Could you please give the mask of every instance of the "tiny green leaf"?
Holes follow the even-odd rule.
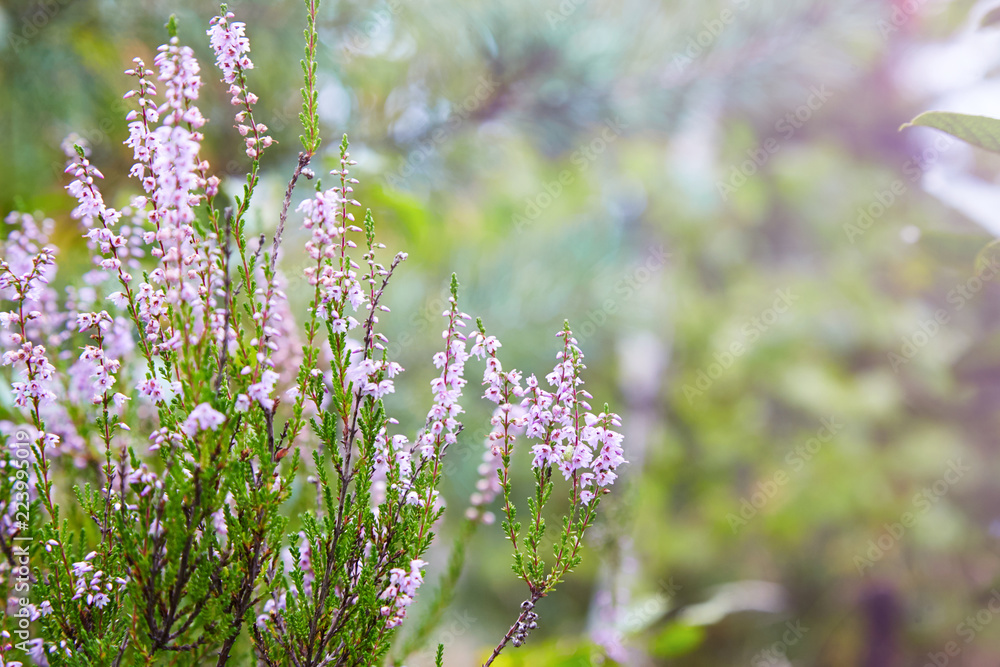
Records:
[[[1000,119],[996,119],[982,116],[961,114],[949,112],[931,111],[920,114],[908,123],[901,126],[900,130],[915,126],[922,126],[934,128],[945,132],[966,142],[992,152],[1000,153]]]

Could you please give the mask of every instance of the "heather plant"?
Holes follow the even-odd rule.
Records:
[[[459,283],[453,275],[426,419],[410,438],[384,405],[404,368],[390,356],[379,318],[390,316],[382,298],[407,253],[390,254],[378,240],[374,214],[354,199],[353,166],[346,135],[334,153],[333,186],[326,188],[309,167],[321,147],[316,84],[318,0],[306,0],[302,147],[271,237],[251,227],[248,214],[271,138],[255,116],[247,29],[224,5],[206,30],[248,159],[245,184],[226,206],[221,182],[201,153],[203,117],[197,105],[203,82],[199,63],[172,23],[150,69],[139,57],[126,73],[135,79],[127,140],[137,192],[118,210],[106,204],[100,174],[83,142],[66,142],[68,187],[93,266],[65,290],[56,290],[55,222],[37,214],[8,214],[0,273],[4,358],[11,380],[2,404],[7,443],[0,466],[0,583],[6,598],[0,665],[371,665],[403,661],[426,641],[454,591],[469,531],[492,522],[491,504],[499,504],[500,526],[513,551],[512,572],[525,584],[525,600],[484,664],[489,665],[508,645],[521,646],[540,621],[534,607],[581,562],[582,538],[624,460],[618,417],[607,408],[595,412],[583,384],[584,357],[568,324],[560,331],[555,368],[540,378],[503,367],[497,338],[459,310]],[[439,490],[448,453],[462,433],[462,404],[469,362],[483,365],[482,397],[495,405],[477,485],[460,536],[427,611],[403,643],[394,641],[426,576],[428,551],[446,507]],[[279,262],[285,225],[299,221],[309,233],[303,275],[284,276]],[[298,324],[283,290],[308,284],[310,306]],[[513,480],[532,474],[535,488],[519,515]],[[314,190],[291,212],[294,191],[300,179],[315,180]],[[288,516],[291,497],[308,496],[313,510]],[[526,448],[531,470],[518,469],[514,451]],[[547,524],[557,504],[561,521],[553,531]]]

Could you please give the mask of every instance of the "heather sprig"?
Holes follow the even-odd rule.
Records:
[[[425,420],[419,425],[401,424],[388,407],[404,369],[388,352],[386,293],[408,255],[381,244],[375,214],[360,203],[346,134],[340,144],[332,180],[292,207],[295,187],[321,145],[316,82],[318,0],[305,0],[307,22],[302,94],[303,147],[287,186],[270,245],[264,232],[248,233],[247,212],[260,179],[262,154],[274,142],[253,115],[257,97],[247,86],[252,63],[246,25],[223,5],[206,30],[249,162],[246,182],[231,208],[215,207],[222,183],[202,156],[201,66],[170,20],[168,41],[158,49],[151,69],[135,58],[127,140],[137,190],[120,210],[105,204],[101,174],[83,141],[66,141],[68,190],[93,268],[62,294],[53,287],[57,252],[48,239],[54,223],[12,213],[0,263],[0,324],[12,399],[0,426],[11,444],[1,459],[0,582],[10,601],[0,632],[30,626],[41,636],[15,644],[0,641],[0,659],[11,665],[15,650],[39,665],[263,664],[304,666],[380,664],[391,650],[419,592],[430,586],[432,603],[396,652],[396,664],[425,643],[454,594],[472,531],[493,523],[492,501],[501,496],[502,528],[514,551],[514,571],[529,589],[522,611],[486,664],[509,644],[520,645],[539,621],[533,607],[579,563],[583,536],[623,461],[617,415],[592,411],[582,384],[583,356],[567,324],[555,368],[542,382],[501,365],[499,340],[487,334],[481,321],[470,339],[464,332],[472,318],[459,308],[459,283],[453,274]],[[447,505],[441,493],[447,458],[462,436],[467,364],[484,362],[483,398],[495,405],[480,478],[443,576],[436,584],[424,583]],[[280,262],[285,224],[292,213],[301,215],[308,264],[300,276],[285,277]],[[565,483],[568,504],[549,564],[542,552],[553,491]],[[527,473],[535,478],[524,528],[518,521],[513,481]],[[285,294],[293,280],[305,280],[312,300],[299,323]],[[291,498],[312,508],[295,518],[286,515]],[[516,471],[515,453],[525,447],[531,465]],[[10,597],[13,585],[28,587],[30,595]]]
[[[321,144],[318,110],[318,92],[316,83],[318,35],[316,29],[316,21],[321,0],[304,0],[307,12],[307,25],[304,31],[305,45],[304,49],[305,57],[301,62],[304,79],[304,85],[301,91],[303,102],[302,111],[299,116],[304,129],[304,134],[300,138],[306,155],[311,156],[317,152]]]
[[[515,370],[505,372],[497,355],[500,344],[496,337],[488,336],[482,322],[478,321],[479,333],[472,352],[487,359],[487,366],[483,378],[484,398],[498,405],[491,422],[494,427],[488,438],[488,454],[484,463],[485,473],[494,468],[498,487],[503,499],[503,529],[514,550],[512,569],[529,590],[518,617],[485,663],[490,665],[509,642],[519,647],[537,625],[538,618],[534,608],[538,600],[549,594],[580,561],[584,533],[593,522],[601,497],[616,480],[616,468],[624,462],[620,434],[610,429],[621,425],[618,416],[607,411],[594,415],[588,402],[592,397],[583,387],[583,355],[567,321],[558,335],[563,343],[555,368],[544,379],[552,391],[546,390],[533,374],[521,386],[522,374]],[[515,431],[523,428],[526,439],[538,441],[531,448],[536,493],[527,499],[528,521],[526,528],[517,520],[517,509],[513,499],[512,454],[516,437]],[[554,471],[560,473],[568,485],[569,514],[565,515],[553,549],[554,562],[548,567],[541,551],[547,530],[544,510],[555,489]],[[480,484],[472,506],[484,505],[498,492],[494,485]]]

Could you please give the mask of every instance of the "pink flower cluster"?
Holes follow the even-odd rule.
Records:
[[[223,74],[222,81],[229,85],[232,105],[244,107],[236,116],[237,128],[245,139],[247,155],[252,159],[257,159],[263,150],[273,143],[273,138],[264,134],[268,128],[263,124],[254,122],[252,116],[252,107],[258,100],[257,96],[246,88],[243,73],[253,68],[253,64],[248,55],[250,48],[249,41],[245,34],[245,23],[232,21],[235,15],[231,12],[227,12],[223,15],[214,17],[207,32],[210,38],[210,44],[216,55],[216,63]]]
[[[105,580],[104,572],[99,570],[95,572],[91,562],[97,556],[97,552],[90,552],[83,561],[73,563],[72,569],[75,580],[75,592],[72,600],[84,599],[87,605],[102,609],[110,603],[111,599],[108,594],[114,592],[115,587],[113,583]],[[122,588],[128,583],[128,579],[118,578],[114,581]],[[51,610],[51,605],[47,608]]]
[[[80,220],[88,230],[96,225],[109,228],[114,226],[121,217],[121,213],[105,205],[100,191],[96,184],[96,179],[104,179],[103,174],[89,162],[85,146],[81,147],[67,146],[66,151],[70,159],[65,171],[75,178],[65,189],[78,201],[78,205],[71,213],[71,217]]]
[[[394,384],[392,379],[404,370],[401,365],[396,362],[385,362],[380,360],[366,359],[361,359],[350,366],[345,374],[348,381],[354,383],[356,387],[360,389],[360,396],[372,396],[377,400],[381,399],[386,395],[395,391]],[[360,348],[356,352],[361,353]]]
[[[436,465],[447,447],[457,442],[457,435],[462,426],[457,418],[464,410],[458,402],[465,384],[464,367],[470,355],[466,350],[466,337],[458,331],[470,319],[468,315],[457,311],[456,300],[451,297],[452,308],[442,313],[448,320],[448,326],[442,333],[447,348],[433,356],[433,363],[443,372],[430,382],[435,398],[423,428],[412,447],[406,435],[389,435],[383,427],[374,439],[374,470],[381,489],[375,504],[381,504],[384,500],[385,481],[389,481],[392,489],[400,490],[408,504],[431,507],[438,498],[438,491],[431,488],[424,497],[411,487],[414,451],[423,462]],[[404,370],[398,363],[365,359],[351,365],[347,372],[347,380],[361,386],[360,394],[380,399],[388,382],[388,391],[392,391],[391,380],[378,378],[391,378]],[[395,419],[389,418],[388,424],[398,424]]]
[[[9,343],[17,347],[2,354],[2,365],[24,364],[21,374],[23,381],[13,382],[12,387],[16,406],[30,409],[36,402],[40,404],[51,403],[56,397],[52,390],[55,377],[55,369],[46,355],[46,348],[26,340],[24,334],[31,321],[40,319],[43,315],[39,310],[31,309],[26,312],[24,306],[30,307],[39,297],[54,271],[55,261],[53,249],[45,247],[38,250],[32,257],[21,257],[15,252],[11,259],[18,263],[13,265],[5,259],[0,259],[0,296],[20,304],[20,309],[0,313],[0,323],[6,330],[13,326],[18,329],[7,336]]]
[[[238,399],[238,405],[243,404],[248,406],[249,400],[259,403],[266,410],[272,410],[274,406],[274,400],[270,397],[279,376],[275,371],[268,369],[263,371],[260,381],[251,385],[248,389],[247,401],[244,403],[242,393]]]
[[[502,345],[497,338],[479,333],[471,350],[471,355],[486,361],[482,384],[486,387],[483,397],[498,405],[491,418],[492,429],[487,438],[487,449],[483,455],[483,460],[478,469],[479,479],[476,484],[476,490],[470,498],[471,506],[467,512],[467,517],[474,520],[479,519],[486,523],[492,523],[493,515],[489,512],[484,512],[480,509],[491,502],[502,489],[496,472],[501,467],[504,450],[509,453],[514,441],[514,431],[525,427],[526,419],[519,405],[512,402],[514,398],[522,396],[524,391],[520,384],[522,374],[515,369],[505,373],[496,353]]]
[[[161,126],[155,129],[150,164],[150,170],[155,180],[155,188],[152,193],[153,210],[148,217],[157,227],[157,232],[148,236],[147,243],[154,239],[160,244],[159,253],[165,266],[176,261],[178,274],[184,261],[184,245],[195,234],[191,224],[195,218],[194,209],[203,198],[197,191],[205,186],[204,174],[210,165],[198,159],[203,135],[197,130],[207,122],[193,103],[202,84],[199,74],[200,68],[190,47],[179,47],[177,37],[171,39],[169,44],[160,46],[154,63],[159,69],[158,80],[164,84],[165,100],[157,110],[161,117]],[[167,271],[167,284],[179,282],[180,276]]]
[[[200,67],[191,48],[179,45],[176,37],[159,47],[154,63],[158,71],[157,78],[163,85],[165,100],[157,107],[151,96],[156,95],[156,86],[147,78],[153,74],[138,57],[134,61],[135,67],[125,72],[138,78],[138,87],[125,94],[126,99],[136,97],[139,109],[128,114],[130,136],[124,143],[133,149],[134,164],[129,175],[140,178],[151,199],[139,198],[133,204],[142,212],[149,202],[153,206],[146,216],[155,229],[144,232],[143,240],[152,246],[150,253],[160,259],[160,266],[150,274],[151,282],[166,286],[162,296],[169,303],[196,300],[203,291],[185,284],[184,279],[196,266],[197,253],[191,248],[194,230],[195,209],[206,195],[198,191],[217,188],[218,179],[205,177],[210,165],[199,157],[203,135],[199,130],[206,122],[195,102],[201,89]],[[148,304],[153,288],[143,282],[140,296],[147,301],[146,311],[159,309],[158,304]],[[147,337],[151,342],[157,338],[158,327],[147,318]],[[125,294],[117,293],[111,297],[122,306],[125,301]],[[160,120],[160,127],[152,128]]]
[[[299,536],[302,544],[299,550],[299,557],[297,565],[303,573],[303,592],[307,595],[312,595],[313,591],[312,584],[315,580],[316,575],[313,563],[311,545],[305,533],[300,531]]]
[[[19,226],[11,230],[4,244],[4,252],[0,262],[0,298],[13,302],[24,301],[24,309],[30,313],[36,310],[40,311],[38,315],[25,319],[39,320],[49,315],[61,316],[55,301],[55,290],[48,286],[56,275],[55,249],[46,246],[55,223],[50,219],[46,219],[39,224],[32,215],[13,212],[3,221],[7,224]],[[0,312],[0,322],[5,328],[12,324],[18,324],[17,313]]]
[[[96,346],[86,345],[80,356],[80,361],[90,365],[93,382],[92,386],[94,393],[90,401],[97,403],[101,401],[106,393],[111,390],[115,382],[114,374],[118,372],[121,365],[120,361],[108,358],[103,349]],[[123,394],[116,394],[116,403],[128,399]]]
[[[118,577],[109,581],[102,570],[95,571],[92,562],[97,556],[97,552],[89,552],[82,561],[73,563],[71,567],[75,590],[72,600],[84,600],[86,605],[102,609],[111,602],[111,595],[115,594],[116,588],[123,593],[128,582],[127,578]],[[50,601],[46,600],[39,605],[36,612],[37,616],[48,616],[55,611]],[[47,551],[51,551],[53,547],[60,547],[59,543],[54,540],[49,540],[45,547]]]
[[[610,426],[620,426],[618,415],[601,413],[595,416],[587,400],[593,397],[579,386],[583,383],[580,373],[584,368],[582,354],[569,329],[556,334],[564,338],[564,348],[557,355],[558,362],[553,371],[546,376],[546,382],[555,389],[551,392],[542,389],[534,376],[528,377],[524,400],[520,403],[527,413],[526,436],[542,441],[532,447],[534,468],[550,465],[559,469],[567,480],[572,478],[579,483],[581,500],[588,504],[596,495],[595,486],[601,490],[615,482],[617,467],[625,462],[621,446],[622,436],[611,430]]]
[[[470,316],[457,311],[455,297],[450,297],[452,309],[443,313],[449,320],[449,327],[441,334],[446,342],[446,351],[436,353],[433,358],[434,367],[442,369],[441,375],[430,382],[434,397],[434,402],[427,416],[427,425],[418,438],[417,445],[422,456],[429,459],[444,446],[456,444],[457,433],[461,426],[456,417],[464,411],[458,401],[467,382],[464,378],[464,366],[470,356],[466,349],[466,337],[457,329],[466,327]]]
[[[288,343],[293,343],[297,335],[293,327],[289,326],[291,322],[291,315],[285,292],[277,286],[278,275],[274,274],[265,275],[264,269],[258,269],[258,280],[265,285],[256,289],[252,319],[258,326],[259,336],[250,339],[250,346],[257,349],[255,357],[256,365],[253,369],[245,367],[242,372],[252,374],[255,379],[260,378],[259,387],[251,387],[251,395],[266,387],[266,396],[251,396],[267,409],[271,409],[273,402],[269,397],[280,375],[273,370],[276,366],[276,361],[271,356],[283,348],[277,343],[284,335]],[[291,357],[287,350],[288,345],[283,359]],[[220,316],[224,315],[224,309],[220,309]],[[218,331],[220,344],[222,331]],[[265,369],[262,375],[261,368]]]
[[[91,384],[90,389],[93,394],[89,397],[92,403],[98,403],[103,400],[107,392],[111,390],[115,383],[115,375],[121,366],[121,361],[109,357],[103,346],[104,335],[110,331],[115,321],[105,310],[98,313],[78,313],[76,317],[76,326],[79,333],[92,329],[97,329],[98,333],[94,337],[98,339],[99,345],[86,345],[79,357],[79,366],[73,366],[77,373],[88,373]],[[118,393],[114,395],[114,402],[120,407],[128,398],[122,394]]]
[[[470,502],[469,518],[485,517],[479,508],[491,502],[501,490],[496,472],[502,464],[501,455],[511,451],[516,431],[523,429],[526,437],[542,441],[532,446],[534,468],[553,466],[579,487],[579,500],[588,504],[599,490],[610,486],[617,478],[616,470],[624,461],[621,434],[611,429],[620,425],[619,416],[612,414],[594,414],[588,402],[592,397],[582,386],[583,355],[569,329],[557,334],[564,339],[564,347],[557,355],[558,363],[545,380],[554,391],[544,390],[534,375],[529,376],[521,387],[522,374],[515,369],[505,373],[495,352],[501,345],[493,336],[478,335],[472,350],[473,355],[487,360],[483,380],[485,398],[497,404],[491,423],[493,427],[487,439],[487,449],[479,469],[480,478]],[[512,403],[515,398],[522,399],[516,404]]]
[[[155,84],[147,78],[154,72],[145,68],[144,61],[136,56],[133,60],[135,67],[124,72],[127,76],[135,76],[138,81],[137,87],[123,95],[126,100],[136,96],[139,109],[130,111],[127,115],[129,138],[123,143],[132,149],[135,162],[129,175],[140,180],[145,191],[149,194],[155,190],[156,180],[148,171],[156,145],[157,139],[150,128],[159,121],[159,113],[155,104],[151,99],[157,92]]]
[[[265,628],[268,622],[273,622],[279,612],[284,612],[286,608],[287,593],[282,593],[278,599],[270,598],[264,604],[262,614],[258,615],[255,625],[259,628]]]
[[[386,428],[383,428],[376,437],[375,444],[374,468],[377,476],[384,477],[389,473],[390,467],[394,466],[398,476],[406,486],[412,472],[411,453],[407,447],[408,439],[405,435],[398,434],[388,438]],[[390,419],[390,423],[399,423],[394,419]]]
[[[402,623],[406,615],[406,608],[412,603],[417,591],[423,582],[423,574],[421,569],[427,565],[425,561],[418,559],[410,561],[410,572],[400,568],[394,568],[390,570],[390,583],[380,596],[380,599],[388,601],[386,605],[381,607],[381,614],[389,618],[386,625],[387,628],[394,628]]]
[[[135,490],[139,497],[144,497],[148,495],[155,489],[163,489],[163,484],[156,474],[147,467],[145,463],[141,463],[139,467],[128,472],[124,477],[125,483]],[[128,509],[136,509],[133,505]],[[121,509],[116,507],[116,510]]]
[[[147,341],[154,342],[160,338],[161,332],[161,318],[167,314],[167,298],[165,292],[161,289],[155,289],[148,283],[142,282],[135,297],[138,308],[139,317],[144,327],[144,331]],[[123,293],[115,293],[108,298],[114,301],[124,297]]]
[[[356,312],[368,301],[357,275],[358,265],[347,256],[347,249],[357,247],[355,242],[345,237],[347,232],[359,232],[364,231],[355,224],[355,215],[347,210],[348,205],[360,208],[360,202],[347,198],[353,191],[352,185],[358,183],[357,179],[349,177],[349,167],[357,163],[349,158],[349,152],[343,151],[340,170],[332,170],[331,174],[341,177],[342,185],[318,193],[312,198],[302,201],[297,210],[304,213],[304,227],[311,231],[311,238],[306,244],[306,251],[317,265],[304,268],[304,273],[310,285],[318,287],[320,297],[317,304],[317,316],[331,320],[335,332],[340,333],[353,329],[359,324],[357,320],[343,312],[347,303]]]
[[[409,504],[420,505],[420,500],[416,491],[412,489],[412,476],[413,470],[412,453],[407,436],[400,434],[389,437],[386,428],[382,428],[375,438],[373,462],[375,488],[374,501],[378,507],[384,503],[386,496],[385,492],[388,481],[390,489],[399,490]],[[388,424],[399,424],[395,418],[389,418]]]
[[[258,352],[258,362],[278,371],[280,375],[279,383],[289,383],[297,377],[302,358],[302,342],[300,336],[300,328],[283,289],[286,279],[279,270],[268,284],[268,289],[258,302],[262,313],[259,317],[263,334],[260,342],[263,348],[262,352]],[[235,335],[231,328],[228,332],[231,341],[235,341]],[[262,362],[261,354],[267,356]]]
[[[193,129],[201,128],[206,122],[199,109],[193,103],[198,97],[203,83],[200,77],[200,66],[191,47],[179,45],[178,37],[172,37],[168,44],[161,45],[153,62],[159,71],[158,78],[164,85],[165,100],[156,111],[163,117],[163,126],[175,126],[186,125]]]
[[[223,74],[223,81],[228,84],[235,84],[239,70],[248,70],[253,68],[253,64],[248,55],[250,48],[249,41],[245,34],[246,25],[242,22],[230,21],[236,16],[231,12],[226,12],[225,15],[213,17],[210,22],[211,26],[206,32],[210,39],[210,45],[216,55],[216,63]]]
[[[201,403],[192,410],[183,425],[182,428],[185,433],[192,437],[200,431],[215,430],[225,422],[225,415],[214,409],[209,403]]]
[[[14,395],[14,401],[17,406],[26,409],[31,408],[36,400],[42,404],[51,402],[56,399],[56,395],[51,391],[50,386],[55,377],[55,369],[46,356],[45,346],[33,345],[29,342],[25,342],[16,349],[5,352],[2,358],[3,365],[13,365],[20,362],[24,364],[21,375],[23,382],[16,381],[11,384]]]

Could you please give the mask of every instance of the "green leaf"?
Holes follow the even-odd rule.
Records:
[[[961,114],[949,112],[930,111],[921,114],[908,123],[901,126],[900,130],[915,126],[924,126],[933,128],[943,131],[971,144],[992,152],[1000,153],[1000,120],[982,116]]]

